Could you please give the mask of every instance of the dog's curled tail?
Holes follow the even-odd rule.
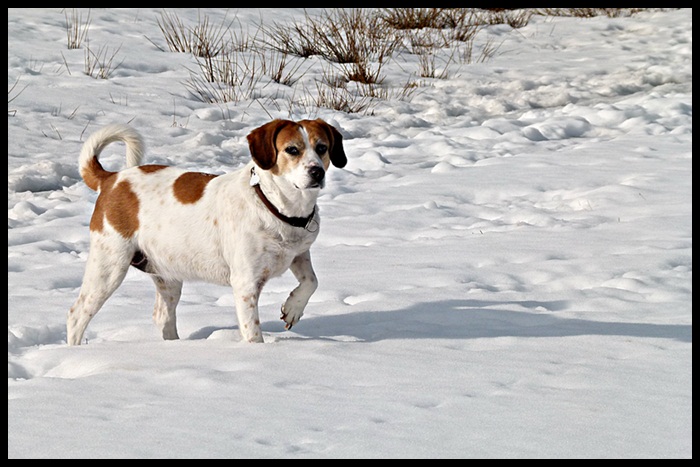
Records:
[[[126,164],[128,168],[140,165],[144,152],[144,143],[138,132],[128,125],[120,124],[112,124],[104,127],[92,134],[84,144],[80,153],[79,166],[80,173],[87,186],[95,191],[99,191],[102,181],[114,172],[105,171],[98,159],[100,154],[106,146],[114,142],[123,142],[126,146]]]

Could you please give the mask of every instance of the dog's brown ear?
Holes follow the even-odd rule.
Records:
[[[276,164],[277,156],[277,152],[275,143],[277,135],[283,126],[292,122],[286,120],[276,119],[250,132],[247,137],[252,158],[261,169],[265,170],[269,170]]]
[[[332,164],[339,168],[343,168],[347,163],[347,159],[344,151],[342,134],[334,127],[321,119],[315,119],[322,127],[326,128],[331,140],[331,147],[329,151]]]

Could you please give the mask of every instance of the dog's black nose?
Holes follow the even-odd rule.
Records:
[[[309,175],[316,183],[320,184],[323,180],[325,176],[325,171],[322,167],[318,166],[311,166],[308,171]]]

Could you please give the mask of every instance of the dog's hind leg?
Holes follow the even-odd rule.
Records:
[[[159,330],[161,330],[163,339],[168,340],[179,339],[176,326],[176,307],[179,301],[181,295],[182,285],[182,281],[169,281],[157,275],[153,275],[152,278],[156,287],[156,299],[153,314],[153,320]]]
[[[95,236],[91,238],[90,249],[80,293],[75,303],[70,309],[67,319],[67,341],[69,345],[80,345],[82,339],[89,322],[123,281],[129,266],[133,251],[123,238]]]

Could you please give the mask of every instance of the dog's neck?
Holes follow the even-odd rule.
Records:
[[[272,213],[279,218],[289,224],[298,227],[304,227],[315,214],[318,189],[299,189],[281,177],[277,177],[267,171],[263,171],[253,166],[251,170],[250,184],[256,191],[261,200]]]

